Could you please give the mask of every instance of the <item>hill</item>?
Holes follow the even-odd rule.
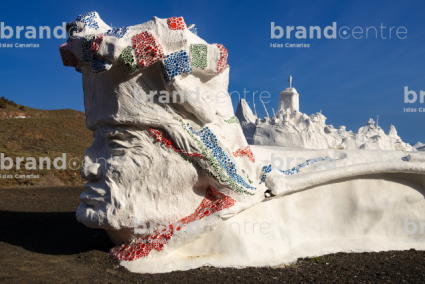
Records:
[[[92,132],[86,128],[84,113],[72,109],[49,110],[35,109],[13,103],[0,97],[0,101],[8,101],[8,105],[4,108],[0,108],[0,152],[4,158],[11,157],[14,164],[10,169],[0,167],[0,186],[45,185],[81,185],[86,182],[80,177],[81,163],[85,150],[90,146],[93,140]],[[53,162],[55,158],[62,157],[64,152],[66,156],[66,169],[58,170],[54,168]],[[46,169],[46,161],[41,170],[39,161],[40,157],[47,158],[51,161],[51,170]],[[36,159],[36,169],[32,169],[30,162],[27,170],[25,166],[30,156]],[[16,164],[16,157],[23,157],[25,161],[20,161],[20,169]],[[4,162],[5,167],[9,166],[8,162]]]

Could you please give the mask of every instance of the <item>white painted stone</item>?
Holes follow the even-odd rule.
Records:
[[[284,143],[299,146],[301,142],[320,150],[252,146],[253,156],[234,113],[228,92],[229,67],[219,74],[207,70],[178,74],[169,81],[165,80],[161,72],[161,59],[149,67],[128,74],[118,65],[120,51],[128,45],[132,35],[147,31],[151,32],[164,49],[164,55],[183,49],[188,51],[191,44],[207,43],[189,30],[169,30],[167,20],[154,17],[150,22],[129,28],[129,34],[117,40],[104,39],[97,55],[113,65],[102,73],[94,73],[89,63],[81,64],[87,127],[94,133],[94,142],[86,151],[81,175],[87,180],[76,215],[78,221],[91,228],[103,228],[118,246],[113,249],[138,246],[143,237],[152,237],[151,233],[142,231],[137,225],[143,223],[149,228],[159,230],[196,212],[202,203],[220,199],[205,196],[212,185],[223,198],[227,198],[229,206],[215,212],[212,205],[202,212],[205,216],[200,223],[191,222],[184,226],[183,234],[174,234],[161,250],[152,249],[147,255],[136,260],[121,260],[121,264],[134,272],[163,272],[189,269],[207,265],[222,267],[268,266],[295,261],[299,257],[342,251],[367,251],[414,248],[424,249],[423,243],[409,244],[403,243],[403,219],[417,223],[424,214],[425,165],[423,156],[397,151],[329,150],[333,149],[358,149],[357,139],[370,148],[370,139],[383,131],[369,124],[356,134],[342,128],[338,130],[325,124],[326,117],[319,113],[309,116],[289,107],[280,109],[274,118],[255,119],[256,135],[261,137],[262,126],[278,126],[275,133],[263,131],[274,144]],[[270,232],[258,234],[231,232],[220,234],[220,227],[236,222],[242,227],[247,220],[255,231],[255,223],[270,223]],[[184,102],[162,102],[159,95],[147,96],[147,100],[141,102],[134,96],[142,91],[167,91],[177,98],[184,97]],[[83,27],[72,41],[72,51],[81,63],[79,39],[88,32]],[[246,123],[252,125],[255,118],[243,102],[240,111]],[[167,147],[160,138],[153,138],[151,130],[155,134],[161,130],[175,146],[176,150]],[[189,100],[189,92],[198,90],[201,95],[198,101]],[[290,140],[288,133],[295,133],[303,139]],[[191,233],[186,229],[199,223],[196,233]],[[220,101],[207,96],[222,94]],[[194,157],[186,153],[206,155],[208,159],[198,156]],[[422,237],[416,231],[411,237]],[[216,53],[209,60],[218,60]],[[210,131],[214,136],[203,135]]]
[[[318,256],[329,253],[346,252],[375,252],[391,250],[425,249],[425,233],[420,232],[420,224],[424,223],[425,189],[425,163],[408,163],[401,160],[405,154],[399,151],[316,150],[275,147],[251,146],[256,157],[270,157],[272,153],[283,159],[290,158],[292,166],[308,158],[328,156],[340,159],[336,165],[323,165],[319,167],[310,167],[298,175],[276,178],[278,185],[284,185],[281,192],[274,192],[274,196],[225,221],[203,237],[171,253],[164,259],[143,259],[121,263],[131,271],[142,273],[192,269],[202,266],[229,267],[238,267],[273,266],[295,262],[298,258]],[[413,232],[414,227],[411,223],[416,224],[417,230]],[[271,161],[262,160],[267,164]]]
[[[347,149],[380,150],[416,151],[415,147],[403,142],[397,134],[396,128],[392,125],[387,136],[379,126],[376,127],[373,119],[369,119],[365,126],[360,128],[357,132],[347,131],[345,126],[341,126],[335,132],[332,125],[326,125],[326,117],[320,112],[309,116],[299,112],[299,95],[294,87],[289,87],[280,93],[279,107],[275,117],[268,119],[264,119],[256,125],[247,123],[242,123],[243,130],[249,144],[254,145],[280,146],[283,147],[297,147],[315,149]],[[239,119],[244,119],[244,113],[252,113],[249,106],[241,101],[237,107],[243,111],[235,113]]]
[[[296,90],[295,88],[289,87],[291,88],[287,88],[281,92],[280,93],[280,97],[278,111],[284,111],[288,109],[292,111],[299,111],[299,95]]]
[[[416,150],[421,151],[425,151],[425,144],[421,143],[422,142],[418,142],[413,146]]]

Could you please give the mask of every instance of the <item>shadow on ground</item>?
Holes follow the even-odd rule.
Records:
[[[107,251],[114,246],[104,231],[100,229],[90,229],[77,222],[74,212],[24,212],[0,211],[0,222],[1,226],[0,235],[0,242],[5,242],[13,245],[20,246],[30,251],[46,254],[57,255],[61,255],[74,254],[91,250]]]

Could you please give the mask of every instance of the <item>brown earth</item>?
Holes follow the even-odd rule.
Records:
[[[80,187],[17,187],[0,189],[0,249],[1,253],[0,264],[0,283],[7,283],[255,283],[259,282],[270,283],[425,283],[425,252],[412,250],[406,251],[394,251],[375,253],[340,253],[305,259],[301,259],[295,264],[286,267],[274,268],[269,267],[237,269],[228,268],[222,269],[207,267],[191,270],[160,274],[134,274],[121,267],[116,260],[109,257],[108,250],[113,246],[103,230],[87,228],[75,220],[75,211],[80,202],[78,196],[84,189]]]
[[[10,105],[7,105],[7,108],[0,108],[0,119],[9,119],[21,116],[25,116],[26,118],[43,117],[80,117],[84,118],[85,116],[83,112],[78,111],[70,109],[48,110],[35,109],[30,107],[24,106],[24,110],[19,108],[23,105],[19,105],[14,106]]]
[[[86,128],[84,113],[77,111],[68,109],[58,110],[38,110],[26,107],[24,112],[20,111],[12,110],[13,106],[8,106],[8,109],[0,109],[0,152],[6,157],[11,157],[14,164],[10,170],[0,168],[0,186],[46,185],[80,185],[84,184],[84,180],[80,177],[80,173],[82,160],[85,150],[90,146],[93,140],[92,132]],[[64,152],[66,155],[66,170],[56,170],[53,165],[54,158],[61,157]],[[32,169],[26,170],[25,165],[28,157],[32,157],[36,159],[36,170]],[[49,171],[45,162],[42,170],[39,161],[39,157],[48,157],[51,162],[51,168]],[[28,118],[19,118],[1,119],[3,117],[11,115],[24,115]],[[19,170],[16,165],[16,157],[22,157],[26,160],[20,163]],[[73,166],[73,162],[76,162],[76,166]],[[8,165],[7,161],[4,165]],[[37,177],[30,176],[31,174]]]

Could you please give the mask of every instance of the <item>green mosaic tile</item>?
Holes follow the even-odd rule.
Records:
[[[136,71],[137,71],[137,66],[134,58],[132,54],[132,50],[131,46],[127,46],[120,55],[119,63],[121,67],[126,73],[130,74]]]
[[[192,67],[200,68],[201,69],[205,69],[207,66],[207,45],[203,44],[193,44],[190,46],[191,56],[191,63]]]

